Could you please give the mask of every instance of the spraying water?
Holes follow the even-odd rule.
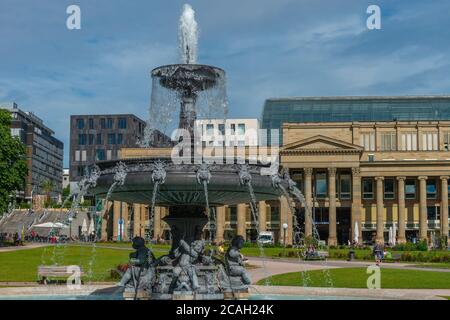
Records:
[[[213,233],[215,230],[215,215],[216,214],[212,215],[212,210],[210,210],[208,192],[208,185],[211,178],[211,174],[209,170],[208,166],[206,163],[202,163],[197,171],[196,178],[197,178],[197,182],[203,186],[203,187],[205,198],[206,209],[208,220],[210,230],[209,235],[209,240],[211,244],[212,242],[212,237]]]
[[[54,226],[57,222],[62,222],[67,225],[74,215],[76,210],[78,209],[83,198],[87,193],[89,189],[95,187],[97,183],[97,181],[101,174],[100,170],[98,166],[94,165],[91,169],[91,172],[86,174],[80,181],[78,185],[79,190],[76,196],[71,193],[63,202],[61,209],[55,216],[52,222],[53,222]],[[57,244],[53,246],[53,251],[51,259],[53,265],[58,265],[58,261],[63,262],[66,250],[66,245],[62,246],[60,242],[57,242]],[[71,196],[74,196],[74,201],[73,201],[66,219],[61,219],[62,210],[65,206]],[[41,264],[45,265],[45,261],[44,254],[46,254],[46,248],[41,255]],[[55,227],[51,227],[48,234],[51,235],[55,232]],[[60,252],[61,246],[64,251]]]
[[[296,214],[295,213],[295,209],[292,205],[291,197],[287,189],[282,185],[282,179],[278,173],[276,173],[271,176],[272,182],[273,187],[281,190],[286,199],[288,203],[289,208],[293,216],[293,247],[296,251],[300,266],[302,266],[301,275],[302,283],[303,287],[307,287],[310,282],[310,278],[309,275],[301,262],[302,258],[301,253],[301,240],[304,236],[301,231],[298,223]]]
[[[167,173],[164,166],[164,163],[160,161],[156,161],[153,165],[152,177],[153,187],[150,212],[149,221],[149,238],[150,244],[153,237],[153,233],[154,215],[156,203],[156,198],[158,191],[159,186],[165,183]]]
[[[179,21],[179,46],[181,63],[188,64],[196,64],[197,60],[198,31],[198,27],[197,23],[195,19],[195,12],[189,4],[185,4],[183,7],[183,11]]]
[[[115,173],[113,179],[113,183],[110,187],[107,193],[105,200],[105,212],[102,214],[106,214],[106,210],[108,209],[108,202],[114,190],[118,187],[124,185],[127,175],[127,166],[123,162],[119,162],[114,169]],[[101,230],[98,230],[98,228],[95,228],[94,237],[92,241],[91,258],[88,264],[88,271],[89,285],[91,285],[93,274],[93,268],[95,264],[96,258],[96,254],[97,250],[96,247],[96,243],[98,239],[98,234],[101,234]],[[94,211],[91,225],[93,222],[95,227],[96,214]],[[96,224],[99,225],[99,223]]]
[[[301,233],[300,228],[298,224],[296,213],[291,201],[289,201],[292,198],[304,207],[305,211],[305,215],[309,218],[312,223],[312,233],[314,242],[318,244],[320,240],[320,238],[318,230],[312,215],[312,211],[305,198],[303,194],[297,187],[295,182],[290,178],[289,171],[285,170],[283,174],[283,178],[287,184],[287,190],[282,184],[278,184],[278,187],[282,190],[283,194],[287,197],[289,204],[290,209],[293,215],[294,223],[294,243],[299,244],[301,237]],[[333,286],[332,278],[326,265],[326,260],[322,260],[324,278],[326,283],[329,287]],[[309,276],[306,272],[302,272],[303,286],[307,286],[310,280]]]
[[[252,182],[252,176],[246,164],[241,166],[239,173],[239,177],[241,185],[247,186],[249,191],[251,201],[250,203],[250,207],[253,219],[256,225],[256,228],[258,228],[259,222],[259,214],[256,197],[253,189]],[[263,266],[263,270],[265,275],[264,280],[266,286],[269,286],[271,278],[267,270],[266,263],[264,248],[262,242],[256,241],[260,252],[260,256],[262,259]]]

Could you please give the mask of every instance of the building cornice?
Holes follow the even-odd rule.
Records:
[[[293,150],[284,150],[280,151],[280,155],[289,155],[310,154],[319,154],[323,155],[332,154],[360,154],[361,152],[360,150],[352,149],[295,149]]]

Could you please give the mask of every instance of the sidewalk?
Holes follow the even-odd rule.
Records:
[[[29,243],[24,246],[14,246],[4,247],[0,247],[0,253],[5,252],[11,252],[16,251],[33,249],[43,247],[49,246],[52,244],[44,243]]]
[[[289,258],[273,259],[267,258],[266,261],[274,262],[282,262],[288,264],[298,264],[306,266],[320,266],[322,269],[324,266],[329,267],[340,268],[363,267],[367,267],[376,264],[372,261],[350,261],[338,260],[316,261],[300,261],[297,259],[287,259]],[[382,263],[380,266],[383,268],[397,268],[410,270],[427,271],[446,272],[450,272],[450,269],[440,268],[436,268],[426,267],[428,268],[414,267],[414,265],[420,264],[417,262],[407,263],[397,262],[394,263]],[[262,261],[263,259],[259,257],[249,257],[249,260],[258,261]]]
[[[316,296],[319,298],[321,296],[327,296],[340,297],[344,296],[349,297],[383,300],[447,300],[439,296],[450,296],[450,289],[361,289],[339,288],[325,288],[278,286],[269,286],[271,287],[255,285],[251,293],[266,294],[295,295]]]

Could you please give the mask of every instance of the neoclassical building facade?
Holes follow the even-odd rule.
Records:
[[[344,244],[354,239],[357,228],[359,242],[370,243],[376,241],[387,242],[390,226],[396,231],[397,242],[437,239],[441,235],[449,235],[448,202],[448,182],[450,174],[450,121],[394,121],[389,122],[336,122],[314,123],[288,123],[283,125],[283,145],[279,152],[282,167],[289,170],[291,177],[304,194],[312,213],[312,219],[303,213],[305,209],[299,206],[296,211],[301,229],[309,236],[312,232],[313,227],[317,229],[321,238],[331,245]],[[273,231],[278,241],[292,243],[293,217],[286,199],[281,197],[279,201],[259,202],[259,220],[257,225],[252,221],[248,204],[215,208],[217,227],[213,238],[217,241],[229,240],[235,233],[253,241],[260,231]],[[103,238],[114,239],[129,239],[132,235],[149,235],[149,208],[144,205],[115,202],[109,205],[109,215],[105,218]],[[152,233],[155,239],[169,239],[168,227],[161,219],[168,214],[168,208],[156,207]],[[122,157],[146,156],[155,151],[139,149],[123,149]],[[120,231],[118,220],[123,218],[124,226]],[[208,225],[205,230],[205,237],[209,237]],[[282,229],[285,222],[288,226],[287,230]]]
[[[397,231],[397,242],[414,241],[421,239],[436,239],[441,235],[448,236],[449,231],[448,206],[448,181],[450,173],[450,121],[393,121],[391,122],[358,122],[292,123],[282,125],[284,145],[280,154],[283,167],[288,168],[293,178],[303,190],[309,206],[314,208],[314,222],[322,238],[332,245],[343,243],[354,239],[356,227],[362,242],[387,241],[390,227]],[[306,234],[311,233],[311,221],[305,219]]]

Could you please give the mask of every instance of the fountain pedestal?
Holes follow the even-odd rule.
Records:
[[[170,285],[172,283],[175,267],[170,265],[171,266],[161,266],[156,268],[157,279],[151,297],[156,300],[220,300],[224,299],[224,295],[220,288],[217,275],[219,271],[218,267],[214,265],[195,265],[194,267],[198,278],[199,288],[196,292],[188,289],[184,290],[171,290]]]
[[[169,209],[169,215],[163,218],[163,219],[169,226],[171,230],[172,240],[172,246],[169,254],[173,254],[176,249],[180,247],[180,240],[183,239],[190,246],[194,241],[202,239],[202,231],[208,221],[208,218],[205,214],[205,207],[201,206],[184,205],[182,206],[171,206]]]

